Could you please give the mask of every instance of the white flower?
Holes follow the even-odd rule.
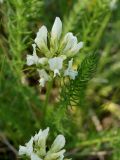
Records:
[[[47,30],[46,26],[42,26],[37,33],[37,35],[35,39],[35,42],[40,50],[43,50],[47,48]]]
[[[49,131],[49,127],[44,130],[42,130],[40,129],[38,133],[33,137],[32,136],[29,142],[24,145],[26,146],[20,146],[19,151],[19,155],[23,155],[24,154],[28,156],[31,160],[63,160],[64,158],[65,149],[61,149],[64,147],[65,143],[65,137],[62,135],[58,135],[51,146],[50,151],[49,149],[46,153],[46,146],[47,148],[46,142],[48,135]],[[67,159],[65,160],[69,160],[71,159]]]
[[[31,156],[31,155],[33,151],[33,138],[32,136],[29,142],[24,145],[26,146],[20,146],[19,149],[19,155],[27,154],[25,155],[30,156]]]
[[[19,149],[19,155],[24,155],[24,154],[30,157],[31,159],[32,160],[43,160],[37,156],[38,155],[34,153],[33,150],[33,144],[34,138],[32,137],[28,143],[27,142],[25,146],[20,146]]]
[[[54,71],[54,76],[55,78],[57,74],[60,75],[59,69],[60,70],[61,70],[63,65],[63,60],[65,60],[61,57],[53,57],[55,58],[50,58],[48,61],[49,65],[51,70]]]
[[[63,52],[66,52],[70,50],[74,45],[74,43],[77,43],[77,38],[74,36],[73,35],[71,32],[68,32],[65,36],[63,40],[64,45],[65,43],[65,49],[64,47]]]
[[[59,76],[64,73],[65,76],[69,76],[70,78],[74,80],[76,75],[77,75],[77,71],[73,70],[72,68],[72,64],[73,60],[69,61],[68,68],[64,71],[65,66],[66,62],[68,63],[69,58],[73,58],[79,51],[83,46],[83,42],[80,42],[78,43],[77,37],[73,35],[73,33],[72,32],[68,32],[64,37],[62,41],[61,40],[62,27],[62,23],[59,17],[56,17],[52,28],[50,37],[51,36],[49,39],[48,32],[46,26],[43,25],[39,30],[37,33],[35,40],[34,39],[35,44],[31,45],[33,46],[33,55],[27,55],[27,66],[36,65],[37,68],[39,73],[40,79],[39,81],[40,85],[40,86],[44,87],[46,82],[59,75]],[[49,43],[46,41],[49,40]],[[39,58],[39,54],[41,54],[40,56]],[[54,74],[50,73],[53,72]],[[36,54],[39,53],[38,55]],[[53,78],[52,76],[53,74]]]
[[[38,61],[39,59],[36,53],[36,44],[32,44],[33,48],[33,55],[27,55],[27,65],[30,66],[34,64],[38,64]]]
[[[44,87],[47,80],[48,82],[50,79],[50,77],[44,69],[39,70],[38,68],[37,72],[38,71],[40,77],[39,84],[40,82],[40,86]]]
[[[62,23],[59,17],[56,17],[56,18],[51,31],[51,39],[52,41],[57,40],[59,40],[62,32]]]
[[[69,57],[70,56],[74,56],[77,52],[78,54],[79,50],[83,47],[83,42],[79,42],[78,44],[77,40],[78,41],[76,36],[72,36],[74,35],[70,32],[68,32],[65,36],[63,40],[63,45],[65,45],[65,49],[64,47],[63,52],[64,53]]]
[[[30,66],[34,64],[37,64],[35,65],[39,64],[43,65],[47,63],[48,59],[49,58],[44,57],[40,58],[37,56],[36,49],[36,44],[32,44],[33,48],[33,55],[27,55],[27,65]]]
[[[71,53],[72,51],[74,56],[77,52],[79,52],[80,49],[83,48],[84,43],[82,42],[78,42],[80,43],[74,43],[74,45],[72,49],[71,48]]]
[[[64,155],[65,150],[60,150],[64,147],[65,143],[65,137],[62,135],[58,135],[54,141],[51,147],[46,156],[45,160],[53,160],[51,159],[63,160],[64,156],[63,153]]]
[[[74,80],[78,73],[78,72],[73,70],[72,68],[73,58],[69,61],[68,67],[65,71],[64,74],[64,76],[68,76],[72,79]]]
[[[58,135],[54,141],[50,149],[50,152],[58,152],[59,151],[64,147],[65,143],[65,137],[62,135]]]

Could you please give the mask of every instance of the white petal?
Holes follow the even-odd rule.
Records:
[[[34,153],[32,153],[31,156],[31,160],[43,160],[39,157],[38,156],[38,155]]]
[[[27,144],[26,142],[27,152],[29,156],[33,151],[33,138],[32,136],[30,140]]]
[[[72,40],[73,44],[73,47],[77,45],[77,37],[75,36],[73,36]]]
[[[32,44],[33,48],[33,55],[27,55],[27,65],[30,66],[34,64],[38,64],[38,61],[39,59],[36,53],[36,44]]]
[[[54,40],[56,39],[59,40],[62,32],[62,23],[59,17],[56,17],[56,18],[51,31],[51,39]]]
[[[19,149],[19,155],[23,155],[27,153],[27,150],[25,146],[21,146],[20,144]]]
[[[35,39],[35,42],[39,48],[40,49],[44,49],[44,46],[46,49],[47,45],[47,30],[46,26],[42,26],[37,33],[37,35]]]
[[[53,152],[58,152],[59,151],[64,147],[65,143],[65,137],[62,135],[58,135],[54,141],[51,147],[50,151]]]
[[[58,70],[62,69],[63,61],[64,59],[61,57],[53,57],[55,58],[50,58],[48,61],[50,68],[52,71]]]
[[[64,40],[64,44],[65,43],[69,41],[69,38],[70,40],[73,35],[73,33],[72,32],[68,32],[65,36],[63,42]]]
[[[66,44],[65,49],[64,47],[64,51],[66,51],[70,49],[72,47],[73,43],[73,34],[70,32],[66,34],[64,38],[63,43]]]
[[[47,128],[41,132],[41,130],[38,134],[39,137],[38,140],[44,139],[48,139],[47,138],[49,131],[49,127]]]
[[[74,80],[75,78],[78,74],[78,72],[73,70],[65,70],[64,75],[64,76],[68,76],[72,79]]]
[[[47,80],[48,82],[50,79],[50,77],[44,69],[39,70],[38,68],[37,72],[38,71],[40,78],[39,83],[40,81],[40,86],[44,87]]]
[[[84,43],[82,42],[80,42],[74,46],[71,50],[71,52],[77,53],[77,51],[78,53],[80,49],[83,48]]]
[[[55,69],[54,72],[54,76],[55,78],[58,74],[60,77],[60,73],[58,69]]]
[[[37,134],[35,134],[34,139],[34,141],[37,141],[39,137],[39,134],[40,136],[42,132],[41,128]]]
[[[19,149],[19,155],[21,155],[25,154],[29,156],[32,154],[33,150],[33,138],[32,136],[29,142],[24,145],[26,146],[20,146]]]
[[[63,42],[63,43],[65,46],[64,50],[63,48],[63,53],[68,52],[72,50],[74,48],[76,48],[77,42],[77,37],[76,36],[72,36],[74,35],[70,32],[68,32],[65,36]],[[68,53],[66,53],[66,54],[67,54]]]
[[[69,76],[70,78],[74,80],[75,78],[78,74],[78,72],[72,69],[73,57],[68,63],[68,67],[65,71],[64,74],[64,76]]]
[[[38,71],[40,77],[42,78],[43,77],[47,82],[50,78],[50,77],[47,72],[43,69],[39,70],[38,68],[37,72]]]
[[[31,55],[27,55],[27,63],[25,63],[29,66],[33,65],[34,63],[34,57]]]
[[[48,136],[49,130],[49,128],[46,129],[42,131],[41,129],[38,133],[38,134],[35,135],[34,139],[38,146],[39,146],[39,150],[38,151],[39,155],[44,156],[45,156],[46,152],[46,141]]]
[[[46,80],[44,78],[40,78],[39,82],[41,87],[45,87]]]

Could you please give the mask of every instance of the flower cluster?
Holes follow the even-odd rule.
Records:
[[[51,32],[49,35],[46,26],[43,25],[39,30],[36,37],[34,41],[36,43],[32,44],[33,48],[33,55],[27,55],[27,66],[36,65],[38,73],[39,73],[40,79],[39,81],[41,86],[44,87],[46,82],[49,81],[57,76],[68,76],[72,79],[74,80],[77,74],[77,71],[73,69],[73,58],[79,51],[83,46],[83,42],[80,42],[78,43],[77,37],[72,34],[74,33],[69,32],[62,38],[61,39],[62,27],[62,23],[59,17],[56,17],[55,21],[52,28]]]
[[[29,142],[24,145],[26,146],[20,146],[19,149],[19,155],[24,155],[24,154],[29,157],[30,157],[31,160],[71,160],[69,159],[64,159],[65,148],[64,150],[63,148],[65,144],[65,139],[63,135],[58,135],[56,138],[48,151],[46,151],[46,141],[48,136],[49,130],[49,128],[46,129],[42,131],[41,129],[37,134],[36,133],[34,137],[31,137],[30,141]]]

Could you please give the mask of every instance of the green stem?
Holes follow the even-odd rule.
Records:
[[[111,142],[116,141],[120,140],[119,139],[119,137],[117,136],[112,137],[114,136],[109,136],[111,137],[106,137],[102,138],[104,137],[92,140],[85,141],[80,144],[77,144],[77,147],[89,146],[97,144],[105,143],[113,141]]]
[[[44,122],[45,120],[45,116],[46,118],[48,104],[50,95],[53,82],[53,80],[52,80],[48,82],[47,88],[46,97],[43,110]]]

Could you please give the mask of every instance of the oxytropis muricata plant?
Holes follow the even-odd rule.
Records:
[[[27,64],[28,66],[35,65],[39,74],[40,78],[39,82],[40,84],[40,86],[44,87],[46,82],[49,81],[50,81],[57,76],[62,76],[60,77],[68,76],[72,79],[74,80],[77,74],[77,70],[74,70],[73,67],[73,59],[79,51],[83,46],[83,42],[80,42],[78,43],[77,37],[72,34],[74,33],[68,32],[62,39],[61,35],[62,31],[62,23],[59,17],[56,17],[55,21],[52,28],[51,33],[48,33],[46,26],[43,25],[39,30],[33,44],[32,43],[33,49],[33,55],[27,55]]]
[[[56,138],[48,151],[46,151],[46,149],[48,146],[46,144],[47,139],[49,131],[49,128],[46,129],[42,131],[40,128],[40,131],[36,134],[35,135],[33,138],[32,136],[29,142],[24,145],[26,146],[20,146],[19,149],[19,156],[24,155],[28,156],[31,160],[71,160],[69,159],[64,159],[65,148],[64,150],[63,148],[65,144],[65,139],[63,135],[58,135]]]

